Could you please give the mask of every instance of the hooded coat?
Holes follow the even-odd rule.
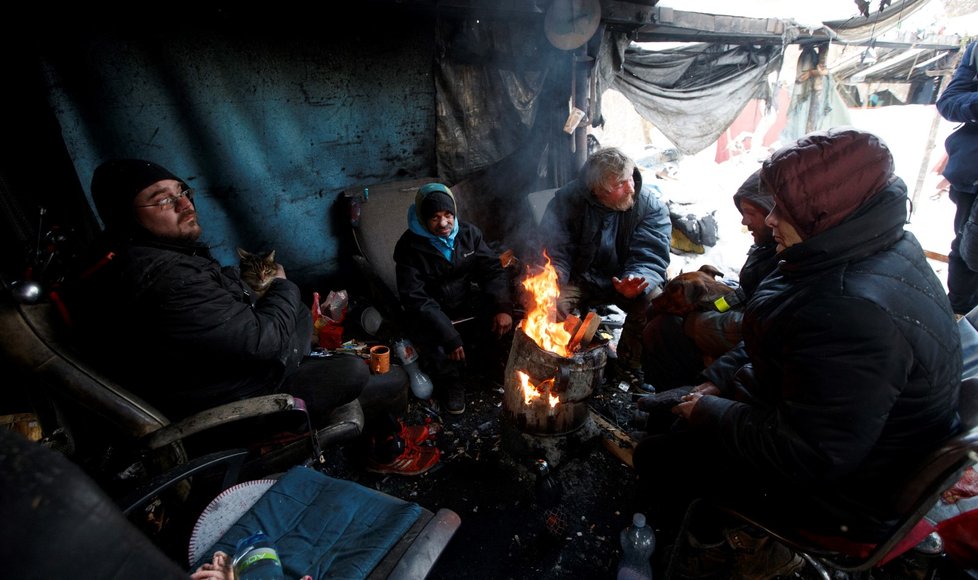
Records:
[[[657,199],[650,187],[643,187],[641,172],[636,168],[633,174],[636,193],[634,206],[625,212],[608,209],[598,201],[582,179],[578,179],[559,189],[549,204],[541,223],[541,230],[544,234],[543,244],[558,275],[558,283],[561,287],[569,281],[583,280],[604,292],[613,295],[612,276],[622,279],[630,275],[645,278],[649,284],[648,292],[664,283],[666,270],[670,262],[671,221],[667,207]]]
[[[455,315],[473,313],[473,307],[486,300],[496,313],[514,313],[508,275],[502,266],[499,257],[487,244],[480,229],[474,225],[459,219],[454,194],[447,187],[437,190],[448,195],[454,204],[455,230],[446,238],[432,235],[420,220],[420,212],[426,193],[422,187],[407,213],[408,228],[395,244],[394,255],[397,290],[403,309],[447,352],[464,345],[462,337],[451,321]]]
[[[887,520],[893,505],[893,493],[912,464],[956,432],[961,362],[959,337],[946,294],[913,235],[903,230],[907,217],[907,194],[904,182],[892,175],[892,159],[883,144],[869,134],[849,130],[811,136],[775,154],[765,164],[761,175],[775,193],[776,202],[804,239],[779,253],[779,268],[765,279],[747,304],[743,322],[744,343],[720,359],[703,374],[721,389],[724,397],[704,396],[695,406],[689,422],[715,431],[724,451],[760,474],[775,486],[791,486],[807,496],[828,498],[826,505],[850,504],[872,521]]]
[[[735,294],[738,307],[724,312],[695,312],[685,318],[684,327],[686,334],[693,339],[699,349],[713,357],[718,356],[737,345],[742,337],[741,327],[743,315],[743,305],[754,292],[761,282],[777,266],[776,243],[772,238],[765,242],[752,244],[748,251],[748,255],[739,273],[738,280],[739,284]],[[733,203],[742,214],[742,203],[746,201],[768,212],[773,208],[774,198],[762,187],[759,170],[750,175],[733,195]]]

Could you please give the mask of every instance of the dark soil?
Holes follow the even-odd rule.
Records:
[[[644,506],[634,471],[606,448],[604,441],[612,438],[604,430],[553,465],[552,477],[563,493],[555,506],[551,494],[539,492],[535,466],[537,455],[514,451],[506,435],[513,432],[502,416],[502,386],[482,378],[473,378],[468,386],[466,411],[461,415],[440,414],[439,409],[412,398],[403,419],[409,424],[431,423],[443,429],[431,441],[443,452],[438,466],[419,476],[375,475],[351,464],[341,447],[328,457],[326,473],[357,482],[430,509],[449,508],[461,517],[461,525],[428,577],[433,580],[471,578],[548,580],[570,578],[593,579],[614,578],[621,553],[619,533]],[[947,580],[964,579],[968,576],[945,561],[935,562],[922,555],[909,555],[872,572],[875,580],[939,578]],[[622,390],[615,384],[605,384],[594,391],[588,407],[625,432],[635,428],[630,421],[639,395]],[[657,548],[653,560],[655,578],[664,578],[674,539],[657,529]],[[822,577],[809,565],[790,577],[806,580]]]
[[[467,390],[466,411],[461,415],[439,414],[439,410],[413,398],[404,419],[410,424],[422,424],[429,418],[444,429],[433,440],[443,453],[439,465],[420,476],[377,475],[359,469],[342,472],[350,466],[334,464],[332,473],[434,510],[447,507],[459,514],[462,524],[428,578],[536,578],[613,578],[620,554],[619,533],[630,522],[634,509],[635,473],[603,447],[600,435],[577,446],[552,467],[552,478],[562,490],[560,502],[553,506],[553,493],[537,493],[536,455],[514,453],[503,432],[511,427],[502,423],[502,387],[484,379],[472,379]],[[628,418],[631,396],[616,389],[601,389],[592,396],[591,407],[612,419]]]

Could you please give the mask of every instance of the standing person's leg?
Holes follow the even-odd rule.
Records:
[[[951,243],[951,247],[948,256],[948,295],[954,314],[966,314],[978,304],[978,272],[969,268],[962,257],[960,245],[964,227],[968,220],[976,198],[976,194],[962,191],[952,187],[949,194],[950,199],[957,205],[954,220],[954,228],[955,236]]]

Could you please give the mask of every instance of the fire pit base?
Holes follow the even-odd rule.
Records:
[[[518,457],[533,457],[546,459],[552,467],[558,466],[568,457],[581,452],[600,434],[600,430],[589,414],[577,429],[572,431],[556,434],[534,434],[526,433],[507,421],[501,421],[501,442],[504,449],[512,455]]]

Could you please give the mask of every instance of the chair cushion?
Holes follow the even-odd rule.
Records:
[[[212,554],[219,549],[232,556],[239,540],[262,529],[275,543],[287,577],[298,577],[307,573],[314,577],[364,578],[420,516],[420,506],[349,481],[332,478],[307,467],[293,467],[281,478],[194,564],[193,569],[210,560]]]

